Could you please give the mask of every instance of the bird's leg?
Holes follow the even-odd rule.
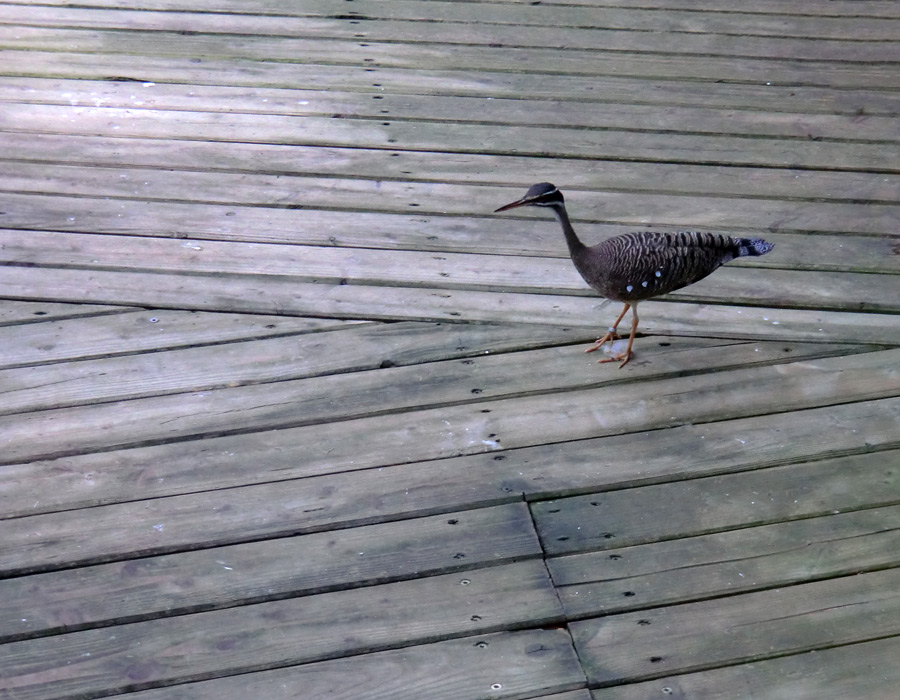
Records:
[[[599,360],[598,362],[602,363],[622,360],[619,368],[624,367],[633,356],[632,347],[634,342],[639,321],[636,304],[632,305],[632,312],[633,320],[627,348],[625,352],[611,357]]]
[[[594,345],[584,351],[587,353],[593,352],[599,349],[607,342],[618,338],[617,330],[618,326],[629,309],[630,305],[626,303],[622,311],[612,326],[608,329],[607,333],[596,341]]]

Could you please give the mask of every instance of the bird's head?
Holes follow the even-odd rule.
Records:
[[[496,209],[495,213],[523,206],[533,206],[556,207],[564,204],[564,197],[558,188],[551,183],[543,182],[531,186],[522,198]]]

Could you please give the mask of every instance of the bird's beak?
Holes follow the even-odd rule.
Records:
[[[520,199],[500,207],[493,212],[497,213],[530,204],[533,198],[524,197]]]

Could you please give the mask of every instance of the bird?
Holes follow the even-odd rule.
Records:
[[[624,307],[615,322],[586,352],[596,351],[608,342],[618,339],[617,329],[628,310],[632,311],[632,325],[627,349],[598,362],[620,361],[619,369],[623,367],[633,358],[633,346],[639,322],[637,307],[639,302],[672,292],[701,280],[729,261],[739,257],[766,255],[775,245],[760,238],[744,238],[696,231],[664,232],[634,232],[612,237],[596,245],[587,246],[579,239],[570,222],[562,193],[554,184],[543,182],[530,186],[524,197],[496,209],[497,213],[524,206],[546,207],[552,211],[562,228],[574,266],[591,288],[610,300],[623,303]]]

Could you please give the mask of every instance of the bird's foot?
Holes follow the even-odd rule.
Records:
[[[628,350],[628,351],[599,360],[598,359],[598,363],[606,363],[610,362],[621,361],[619,368],[623,367],[632,359],[633,355],[632,351]]]
[[[598,350],[605,344],[619,339],[619,336],[613,327],[603,336],[595,341],[594,345],[584,350],[584,352],[587,353],[593,352]]]

